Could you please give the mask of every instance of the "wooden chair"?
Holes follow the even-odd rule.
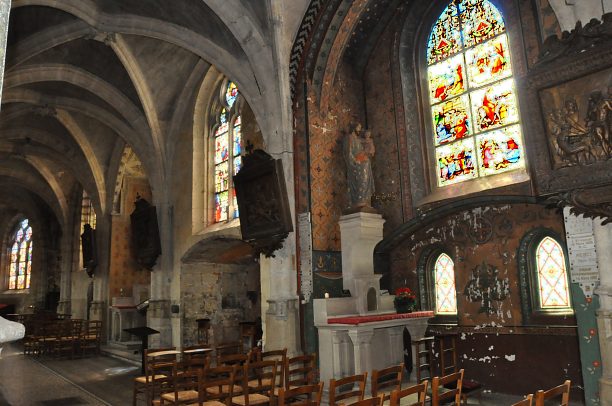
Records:
[[[367,380],[367,371],[366,373],[345,377],[337,380],[335,379],[330,379],[329,394],[329,406],[333,406],[351,403],[365,399],[364,398],[365,388]]]
[[[424,406],[427,398],[427,392],[429,381],[426,380],[421,383],[401,390],[395,390],[391,392],[390,401],[390,406],[399,406],[400,404],[403,406]]]
[[[274,395],[278,397],[278,389],[284,386],[285,382],[285,369],[287,361],[287,349],[278,350],[264,351],[265,352],[258,351],[256,352],[258,360],[274,360],[278,361],[278,367],[276,380],[276,384],[274,390]]]
[[[243,370],[242,366],[217,366],[213,368],[209,368],[204,371],[202,388],[200,392],[205,391],[204,399],[208,400],[217,400],[227,404],[229,401],[235,394],[242,393],[242,387],[241,382]]]
[[[524,399],[520,401],[513,404],[512,406],[532,406],[533,396],[533,394],[528,394]]]
[[[102,328],[102,321],[96,320],[88,320],[85,324],[82,332],[80,350],[81,348],[81,354],[85,354],[89,349],[95,354],[99,355],[100,351]]]
[[[160,405],[181,405],[190,404],[199,399],[199,390],[202,379],[202,370],[190,370],[178,371],[178,367],[173,370],[172,380],[168,386],[160,396]]]
[[[236,395],[231,398],[231,404],[240,406],[244,406],[266,404],[270,404],[273,393],[273,389],[276,381],[277,361],[258,361],[248,363],[243,366],[242,381],[243,394]]]
[[[228,401],[232,396],[230,388],[235,379],[234,376],[236,367],[228,366],[219,366],[221,367],[208,368],[203,372],[198,389],[198,402],[190,404],[189,406],[227,406]],[[227,388],[224,392],[223,388]]]
[[[440,377],[434,377],[432,381],[432,406],[438,406],[442,404],[441,402],[447,402],[452,400],[452,404],[459,406],[461,405],[461,397],[462,383],[464,371],[462,368],[459,372]],[[447,388],[452,387],[452,390]]]
[[[415,360],[414,360],[417,379],[417,383],[421,383],[425,380],[431,380],[433,377],[433,349],[434,337],[424,337],[417,340],[412,340],[412,344],[414,348]]]
[[[176,367],[176,355],[172,355],[151,356],[150,354],[175,350],[175,347],[166,347],[168,348],[148,349],[145,350],[144,364],[145,376],[134,377],[133,400],[133,406],[137,405],[137,398],[139,394],[144,394],[147,406],[151,405],[155,395],[161,391],[162,387],[168,384]]]
[[[292,405],[293,406],[320,406],[324,383],[320,382],[316,384],[297,386],[290,389],[284,388],[280,388],[278,396],[278,406]]]
[[[153,359],[145,361],[145,375],[134,378],[133,406],[136,406],[138,394],[144,394],[146,405],[153,406],[153,400],[163,393],[167,391],[172,382],[172,378],[175,374],[177,365],[175,360],[171,361],[164,359],[157,360]]]
[[[535,406],[544,406],[545,401],[556,397],[561,396],[561,401],[560,406],[568,406],[569,402],[569,397],[571,382],[570,380],[566,380],[563,384],[560,385],[545,391],[541,390],[538,390],[535,395]]]
[[[448,375],[446,374],[457,372],[458,368],[456,344],[458,335],[455,333],[451,334],[443,334],[435,337],[438,345],[440,357],[440,375]],[[467,397],[475,395],[480,398],[483,388],[482,384],[476,381],[464,378],[462,382],[462,388],[461,393],[463,404],[467,406]]]
[[[316,360],[316,353],[288,358],[285,367],[285,389],[291,389],[292,387],[308,385],[312,384],[319,380],[317,379]]]
[[[215,348],[217,356],[223,355],[234,354],[240,354],[244,353],[243,346],[242,342],[234,342],[222,343],[218,344]]]
[[[403,378],[404,368],[404,363],[399,363],[401,364],[378,370],[373,370],[371,380],[371,393],[374,398],[383,394],[383,402],[389,400],[391,392],[395,390],[401,390],[401,386]]]
[[[242,354],[233,354],[217,355],[217,366],[226,365],[238,365],[240,366],[246,364],[249,359],[249,355],[240,353]]]
[[[359,400],[355,402],[349,404],[346,406],[382,406],[383,402],[383,396],[381,395],[382,396],[368,398]]]

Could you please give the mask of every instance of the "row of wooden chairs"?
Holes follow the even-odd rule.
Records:
[[[186,372],[190,373],[199,370],[203,372],[213,367],[210,356],[193,352],[198,346],[183,348],[181,360],[177,361],[177,355],[181,354],[173,347],[169,348],[149,349],[145,351],[145,376],[134,378],[134,387],[133,404],[135,405],[139,394],[144,394],[148,405],[152,402],[155,397],[160,393],[163,387],[171,384],[169,378],[174,374],[181,375]],[[218,367],[235,367],[239,368],[251,366],[258,362],[271,361],[276,362],[273,387],[277,393],[279,388],[288,388],[312,383],[318,381],[316,366],[316,356],[312,354],[288,358],[286,354],[286,349],[263,352],[255,349],[246,354],[217,354],[214,365]],[[203,379],[207,378],[205,373]]]
[[[524,399],[512,405],[514,406],[544,406],[546,401],[560,397],[561,401],[560,406],[568,406],[569,402],[571,382],[570,380],[566,380],[563,384],[554,387],[545,391],[543,390],[538,390],[535,395],[531,394],[526,395]]]
[[[414,348],[416,378],[418,383],[426,380],[433,380],[435,375],[441,376],[445,376],[459,371],[457,351],[457,334],[442,334],[440,335],[413,340],[412,344]],[[463,378],[461,396],[463,404],[467,406],[467,400],[469,396],[477,395],[479,398],[483,389],[482,384],[474,380]]]
[[[89,321],[77,319],[59,319],[42,321],[36,324],[30,324],[29,331],[26,327],[26,335],[23,340],[24,354],[31,355],[49,355],[59,357],[66,356],[73,358],[77,355],[81,356],[88,353],[99,354],[100,350],[102,330],[102,321]]]
[[[400,364],[379,370],[373,370],[371,377],[371,391],[373,402],[379,397],[383,403],[389,401],[393,406],[402,398],[402,405],[412,404],[417,405],[423,405],[426,398],[432,400],[432,405],[436,406],[444,402],[452,402],[458,406],[460,405],[463,376],[463,370],[440,377],[433,377],[430,388],[429,385],[430,381],[426,379],[416,385],[404,390],[402,388],[404,365]],[[368,373],[364,373],[350,376],[339,379],[331,379],[329,389],[329,406],[340,406],[352,402],[360,401],[364,399],[366,385]],[[429,397],[425,395],[429,386],[430,391]],[[397,398],[393,401],[393,395]]]

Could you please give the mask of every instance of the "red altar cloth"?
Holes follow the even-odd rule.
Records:
[[[395,313],[372,315],[348,316],[328,318],[328,324],[342,324],[357,325],[365,323],[401,319],[428,317],[433,317],[434,315],[433,311],[416,311],[418,312],[406,313],[401,313],[399,314]]]

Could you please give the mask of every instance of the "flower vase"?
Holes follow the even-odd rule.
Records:
[[[396,303],[395,305],[396,311],[398,314],[405,313],[411,313],[413,310],[413,305],[406,303]]]

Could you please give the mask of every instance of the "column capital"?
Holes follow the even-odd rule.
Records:
[[[298,298],[297,297],[293,298],[271,298],[267,300],[268,304],[268,309],[266,313],[273,316],[278,319],[285,320],[288,318],[288,314],[289,310],[296,307]]]
[[[369,344],[373,336],[374,330],[372,329],[368,329],[366,330],[349,330],[348,333],[349,336],[353,342],[354,345],[358,345]]]

